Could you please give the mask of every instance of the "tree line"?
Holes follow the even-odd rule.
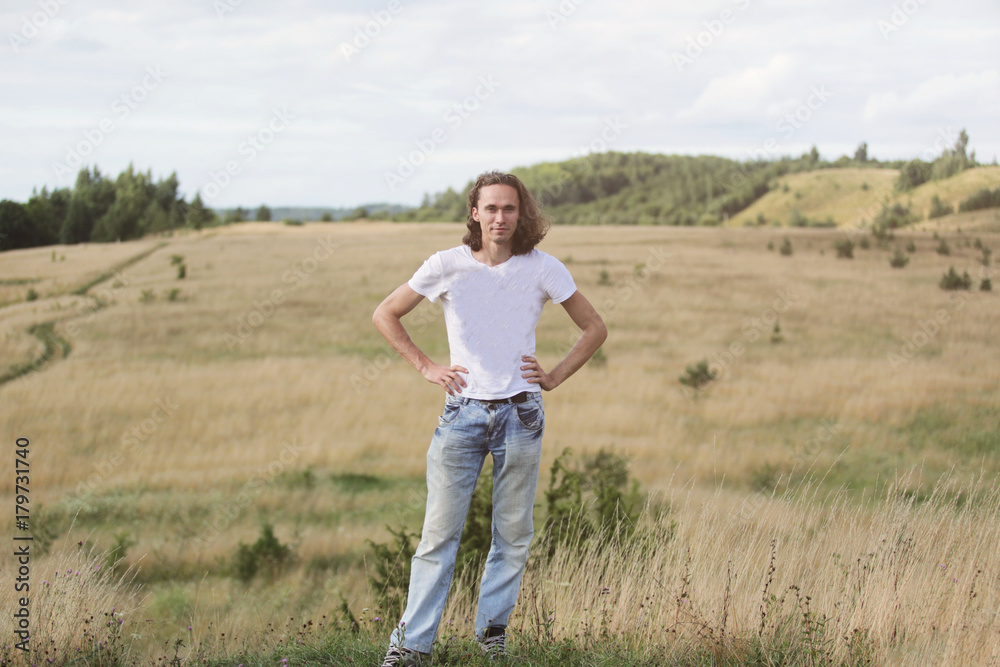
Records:
[[[130,165],[116,178],[107,178],[97,167],[80,169],[73,188],[44,189],[34,192],[25,204],[8,200],[0,201],[0,250],[5,250],[59,244],[123,241],[184,227],[198,229],[217,224],[249,220],[247,212],[240,208],[229,212],[222,218],[204,204],[199,193],[189,202],[178,192],[179,183],[176,173],[159,180],[153,178],[151,171],[141,172]],[[269,207],[261,206],[257,211],[257,220],[271,220]]]
[[[822,159],[816,147],[800,156],[740,161],[720,157],[611,152],[592,154],[560,162],[547,162],[511,170],[523,180],[555,222],[563,224],[627,224],[716,225],[739,212],[770,191],[781,176],[796,172],[842,167],[891,168],[900,170],[895,189],[902,193],[929,181],[947,178],[977,165],[974,152],[968,152],[969,137],[964,128],[955,143],[934,160],[882,161],[869,157],[867,143],[860,144],[852,157],[844,156],[832,162]],[[48,245],[127,240],[184,227],[196,229],[251,219],[249,212],[240,207],[220,215],[204,205],[199,193],[189,202],[179,195],[176,172],[161,181],[131,165],[114,180],[105,176],[95,167],[80,170],[74,188],[35,191],[27,203],[0,200],[0,250]],[[466,213],[465,193],[473,186],[472,180],[461,193],[451,188],[425,197],[420,207],[402,210],[386,206],[385,216],[398,221],[465,221]],[[259,221],[271,221],[271,209],[262,205],[253,218]],[[370,211],[360,208],[344,219],[368,217]],[[993,200],[986,194],[985,206]]]
[[[821,169],[853,167],[900,169],[900,175],[895,185],[897,191],[907,191],[925,182],[951,177],[963,170],[976,166],[975,153],[967,153],[968,135],[963,129],[954,146],[943,150],[940,156],[929,162],[921,160],[881,161],[869,156],[867,143],[860,143],[853,157],[843,156],[833,161],[823,160],[816,147],[798,157],[785,157],[775,160],[750,160],[742,162],[721,157],[609,152],[589,155],[562,162],[547,162],[512,170],[534,194],[554,222],[565,224],[630,224],[709,225],[719,224],[748,207],[774,187],[781,176],[791,173]],[[443,220],[462,221],[466,219],[465,196],[451,188],[432,196],[428,194],[420,207],[394,216],[397,221]],[[470,180],[463,192],[467,192],[475,182]]]

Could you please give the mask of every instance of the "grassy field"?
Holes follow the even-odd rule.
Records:
[[[948,179],[928,182],[906,193],[895,192],[894,187],[899,171],[892,169],[839,168],[789,174],[779,179],[775,187],[753,204],[730,219],[730,226],[754,225],[761,216],[769,224],[788,225],[794,210],[812,221],[822,222],[831,219],[840,227],[869,227],[883,205],[892,206],[895,202],[909,207],[915,216],[925,222],[924,228],[998,231],[1000,225],[994,210],[927,220],[934,195],[957,211],[960,203],[981,189],[995,189],[1000,182],[1000,166],[983,166],[964,171]]]
[[[942,231],[952,254],[939,255],[931,231],[899,234],[890,248],[855,249],[854,259],[839,259],[832,246],[848,234],[839,230],[606,228],[555,227],[540,247],[564,261],[610,327],[601,358],[547,397],[546,467],[567,446],[580,454],[608,447],[629,458],[633,476],[669,510],[670,533],[657,548],[604,554],[582,569],[572,549],[530,571],[516,628],[524,643],[571,639],[585,628],[617,641],[637,655],[703,658],[711,645],[739,662],[766,637],[858,665],[857,651],[875,651],[876,663],[929,664],[952,655],[983,665],[998,655],[996,474],[1000,469],[1000,368],[995,346],[1000,307],[997,294],[976,289],[996,268],[981,266],[975,242],[1000,248],[994,232]],[[459,243],[460,225],[311,224],[296,228],[258,222],[140,242],[7,252],[0,259],[3,364],[28,371],[1,386],[0,432],[31,439],[31,506],[39,553],[31,566],[38,582],[79,550],[126,554],[112,571],[127,574],[138,591],[109,579],[93,583],[126,609],[132,655],[158,656],[212,651],[233,654],[271,633],[289,638],[288,618],[338,619],[342,596],[375,639],[384,636],[366,579],[367,540],[386,541],[389,525],[419,530],[423,507],[424,456],[443,395],[389,351],[369,321],[375,305],[433,252]],[[232,577],[239,547],[256,542],[266,521],[294,556],[293,566],[272,580],[243,584]],[[538,331],[538,358],[551,367],[575,339],[574,327],[559,307],[548,307]],[[440,307],[425,303],[409,316],[412,335],[433,358],[445,361],[447,348]],[[688,366],[706,359],[718,378],[694,393],[677,381]],[[975,276],[971,291],[943,292],[937,282],[950,266]],[[468,634],[469,603],[457,595],[448,612],[456,635]],[[915,248],[905,269],[890,268],[891,250],[912,240]],[[819,629],[793,619],[827,619],[829,644],[818,647]],[[8,507],[14,499],[13,471],[0,482]],[[763,604],[779,619],[758,632]],[[15,604],[8,585],[0,598],[5,613]],[[29,333],[30,326],[48,322],[52,334]],[[61,351],[41,363],[47,341]],[[769,561],[776,569],[767,599]],[[777,252],[786,237],[793,254]]]

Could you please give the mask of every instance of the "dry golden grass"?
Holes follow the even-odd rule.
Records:
[[[25,645],[31,653],[9,648],[8,641],[0,653],[11,664],[17,664],[17,657],[31,656],[32,664],[66,664],[83,656],[96,661],[97,653],[123,655],[128,653],[130,633],[142,632],[144,624],[139,613],[144,604],[137,586],[132,583],[134,570],[117,571],[109,569],[106,563],[107,554],[88,549],[65,545],[55,554],[38,557],[36,544],[22,542],[16,544],[32,544],[30,591],[15,593],[13,585],[4,586],[0,595],[0,607],[6,612],[20,608],[18,598],[25,595],[29,600],[29,627],[31,635]]]
[[[56,332],[73,346],[71,355],[1,387],[0,431],[32,440],[32,502],[70,542],[89,537],[105,548],[123,530],[137,542],[129,551],[160,620],[147,635],[153,645],[188,625],[205,635],[208,621],[244,634],[293,610],[330,610],[341,591],[354,605],[369,599],[360,560],[368,539],[385,540],[384,524],[419,527],[425,452],[443,397],[387,348],[369,321],[375,305],[433,252],[459,243],[459,225],[374,223],[291,226],[248,224],[177,236],[123,273],[124,285],[94,287],[87,298],[60,296]],[[547,397],[546,467],[565,446],[582,452],[610,446],[631,458],[633,474],[651,491],[690,489],[695,498],[722,486],[717,514],[742,504],[785,517],[789,539],[819,511],[859,518],[849,501],[770,504],[758,492],[795,487],[809,470],[825,475],[822,492],[842,487],[848,499],[883,487],[899,471],[921,464],[926,476],[904,483],[913,493],[926,493],[946,471],[960,482],[998,472],[996,411],[1000,375],[995,348],[997,293],[946,293],[936,284],[949,265],[976,274],[979,252],[951,233],[952,257],[938,256],[929,232],[909,234],[918,247],[907,269],[890,269],[888,250],[855,250],[855,260],[835,259],[836,230],[594,228],[556,227],[540,248],[566,261],[580,288],[604,315],[610,330],[603,364],[592,364]],[[48,251],[0,259],[0,279],[31,278],[65,291],[154,246],[145,241],[111,246],[68,247],[66,262],[50,262]],[[239,543],[253,543],[264,520],[272,523],[281,542],[294,544],[298,564],[278,582],[282,596],[256,584],[249,589],[222,577]],[[54,320],[56,297],[0,309],[0,330],[10,333],[3,360],[15,364],[39,351],[23,332],[34,321]],[[576,334],[562,308],[549,307],[538,330],[538,353],[544,365],[556,363]],[[436,360],[448,357],[441,307],[425,303],[407,318],[416,341]],[[695,397],[685,395],[677,377],[700,358],[710,360],[721,377]],[[337,480],[347,473],[371,475],[376,486],[353,492]],[[752,538],[744,569],[763,568],[759,536]],[[790,258],[766,248],[788,236],[795,250]],[[794,549],[781,552],[789,570],[805,566]],[[851,534],[830,526],[824,549]],[[928,337],[920,327],[939,315],[945,321]],[[182,255],[188,275],[179,281],[172,255]],[[94,313],[87,307],[103,289],[107,306]],[[14,477],[5,475],[0,487],[11,504]],[[727,526],[735,548],[746,525]],[[868,505],[864,521],[889,521]],[[72,253],[82,272],[63,274]],[[981,240],[996,250],[1000,236],[984,233]],[[783,340],[771,342],[775,314]],[[718,573],[715,561],[697,565]]]
[[[937,195],[943,203],[952,205],[957,212],[960,203],[983,188],[994,189],[1000,185],[1000,166],[984,166],[967,170],[949,179],[925,183],[911,192],[901,193],[895,192],[894,185],[899,173],[896,169],[869,169],[853,168],[829,169],[789,174],[778,179],[777,186],[746,209],[729,219],[729,226],[741,226],[755,224],[759,215],[763,215],[768,224],[787,225],[794,209],[812,221],[834,220],[841,227],[869,227],[884,205],[889,206],[898,203],[910,207],[914,214],[925,222],[930,211],[932,198]],[[958,225],[967,230],[980,228],[981,220],[993,221],[993,212],[986,215],[981,213]],[[933,226],[938,221],[926,221]]]

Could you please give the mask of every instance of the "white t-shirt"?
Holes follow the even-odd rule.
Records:
[[[561,303],[574,294],[577,288],[569,271],[557,258],[536,249],[524,255],[515,255],[498,266],[491,267],[476,260],[468,246],[463,245],[448,250],[437,252],[424,262],[407,283],[412,289],[433,302],[442,301],[449,341],[451,364],[466,367],[470,372],[463,376],[468,386],[461,391],[462,396],[483,400],[504,398],[526,391],[541,391],[539,385],[529,383],[521,375],[522,355],[535,355],[535,330],[545,302]]]

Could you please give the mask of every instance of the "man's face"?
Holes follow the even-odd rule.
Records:
[[[480,223],[484,242],[488,239],[497,244],[510,244],[516,229],[519,216],[519,199],[516,188],[502,184],[497,184],[483,187],[480,191],[478,201],[478,206],[473,208],[472,213],[473,219]]]

